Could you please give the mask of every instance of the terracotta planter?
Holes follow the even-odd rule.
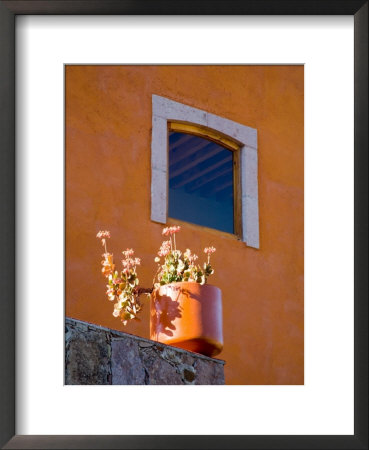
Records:
[[[209,356],[214,356],[220,353],[223,347],[222,318],[222,306],[221,289],[208,284],[203,285],[193,282],[179,282],[161,286],[151,294],[150,338],[159,342],[189,350]]]

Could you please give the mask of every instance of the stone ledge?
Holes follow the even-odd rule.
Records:
[[[151,340],[70,318],[65,319],[65,385],[95,385],[206,385],[225,384],[224,377],[224,361],[156,342]]]

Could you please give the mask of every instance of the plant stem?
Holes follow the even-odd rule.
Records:
[[[153,292],[153,288],[138,288],[137,291],[137,295],[140,296],[142,294],[147,293],[151,293]]]
[[[155,282],[155,280],[159,272],[161,267],[160,263],[159,262],[158,268],[155,275],[154,274],[153,282],[153,286]]]

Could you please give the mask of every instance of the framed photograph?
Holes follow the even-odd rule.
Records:
[[[66,360],[66,384],[149,384],[304,385],[304,65],[191,65],[88,65],[65,65],[65,102],[66,270],[65,303],[67,323]],[[104,370],[86,348],[86,338],[90,346],[100,334],[96,325],[112,330],[104,340],[112,343],[105,350],[96,344],[93,352],[112,354]],[[177,353],[178,364],[171,358],[157,358],[158,353],[164,356],[169,347],[157,347],[153,341],[188,351]],[[125,360],[127,342],[135,355],[134,359]],[[101,242],[104,254],[93,266]],[[117,241],[123,248],[123,257],[118,258]],[[132,335],[151,340],[133,342]]]
[[[368,448],[367,431],[367,272],[368,46],[368,3],[363,1],[302,2],[280,1],[175,4],[116,1],[32,1],[0,1],[1,101],[2,259],[0,444],[8,448]],[[208,314],[206,338],[183,339],[179,335],[190,304],[169,298],[171,285],[194,283],[206,291],[196,301],[223,294],[222,328],[214,310]],[[142,307],[138,295],[153,290],[151,307],[144,305],[141,323],[133,321]],[[165,344],[181,347],[177,354],[156,358]],[[111,259],[123,249],[122,272],[114,272],[118,261]],[[193,330],[197,324],[196,307],[188,313]],[[202,265],[197,266],[189,248],[193,243]],[[109,281],[107,293],[100,266],[101,243],[103,247],[102,271]],[[151,287],[151,265],[160,267]],[[198,248],[206,247],[204,265]],[[183,241],[183,253],[176,252]]]

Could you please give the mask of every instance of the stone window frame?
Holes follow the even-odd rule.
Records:
[[[257,130],[211,113],[156,95],[152,95],[152,130],[151,153],[151,221],[167,224],[168,214],[168,123],[177,121],[196,125],[222,134],[238,143],[240,148],[240,174],[241,224],[242,234],[241,239],[248,247],[259,248],[258,174],[258,163]]]

